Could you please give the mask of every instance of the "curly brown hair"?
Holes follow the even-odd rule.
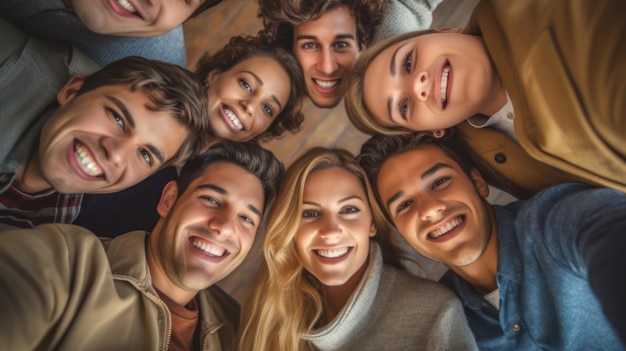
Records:
[[[257,16],[262,20],[264,27],[259,33],[259,37],[266,41],[280,46],[291,52],[293,48],[293,37],[294,27],[317,19],[329,10],[341,6],[348,7],[355,18],[357,29],[357,42],[363,47],[370,43],[374,36],[375,30],[382,21],[389,2],[389,0],[258,0],[259,8]]]
[[[251,58],[261,56],[268,57],[276,61],[286,72],[290,79],[290,90],[289,99],[283,110],[275,118],[266,131],[255,137],[256,141],[265,141],[278,138],[286,131],[294,133],[300,129],[305,118],[301,111],[304,103],[305,95],[304,79],[301,69],[293,55],[281,48],[263,41],[257,37],[242,35],[233,37],[221,50],[213,54],[206,53],[199,61],[196,68],[196,74],[205,84],[209,89],[207,81],[208,74],[213,71],[225,72],[241,62]]]

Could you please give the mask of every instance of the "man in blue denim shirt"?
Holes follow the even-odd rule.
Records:
[[[380,204],[403,236],[416,251],[429,258],[445,264],[451,269],[442,280],[457,293],[464,304],[467,317],[480,349],[493,350],[530,350],[543,349],[566,350],[621,350],[626,337],[624,297],[626,289],[622,282],[626,271],[622,252],[626,239],[626,195],[620,191],[577,184],[565,184],[546,189],[528,200],[515,202],[505,206],[492,206],[484,200],[489,191],[487,183],[459,149],[454,150],[445,142],[425,134],[399,136],[376,136],[367,141],[361,149],[360,162],[374,185]]]

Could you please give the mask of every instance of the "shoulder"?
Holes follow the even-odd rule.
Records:
[[[387,298],[402,299],[418,301],[444,302],[448,300],[452,301],[456,299],[455,295],[445,286],[437,282],[423,278],[414,276],[388,265],[383,265],[383,269],[380,284],[380,289],[385,291]]]

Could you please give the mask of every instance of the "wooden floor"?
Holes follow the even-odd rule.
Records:
[[[193,70],[198,59],[204,52],[217,50],[223,46],[231,36],[242,34],[256,34],[261,27],[260,21],[256,18],[257,4],[255,0],[227,0],[184,24],[187,52],[188,68]],[[343,147],[356,154],[359,150],[362,142],[368,138],[351,125],[345,113],[343,103],[332,109],[320,109],[308,102],[304,107],[305,121],[301,131],[293,135],[286,135],[280,139],[266,143],[264,146],[270,150],[287,165],[296,157],[311,146],[328,146]],[[442,28],[463,27],[469,18],[472,10],[478,0],[444,0],[435,11],[432,28]],[[241,300],[259,265],[261,257],[260,235],[249,256],[240,268],[219,284],[237,299]]]

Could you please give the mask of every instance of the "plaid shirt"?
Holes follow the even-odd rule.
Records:
[[[72,223],[79,213],[83,197],[83,194],[61,194],[52,189],[30,194],[21,191],[14,186],[12,175],[4,173],[0,177],[0,227],[10,226],[20,228],[31,228],[37,225],[45,223]]]

